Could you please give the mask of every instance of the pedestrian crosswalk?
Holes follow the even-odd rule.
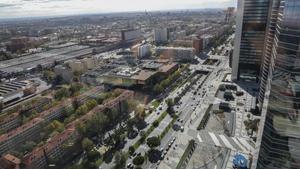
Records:
[[[229,137],[225,135],[221,135],[206,131],[202,130],[204,131],[200,131],[197,135],[197,141],[200,143],[208,144],[219,147],[226,148],[227,148],[234,151],[242,152],[248,154],[252,152],[253,152],[254,148],[254,144],[253,144],[248,140],[244,138],[234,137]]]

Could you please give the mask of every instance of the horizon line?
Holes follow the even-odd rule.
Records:
[[[192,8],[172,9],[151,10],[143,10],[125,11],[120,11],[102,12],[98,12],[92,13],[94,12],[88,13],[90,12],[84,13],[73,14],[55,15],[48,15],[32,16],[8,17],[0,17],[0,19],[1,21],[6,20],[6,21],[13,20],[32,19],[49,18],[57,18],[66,17],[77,16],[90,15],[113,14],[130,13],[135,13],[152,12],[162,12],[179,11],[189,10],[192,11],[202,10],[215,9],[225,9],[232,6],[227,6],[229,7],[219,8],[213,8],[215,7],[207,8],[196,8],[198,9]]]

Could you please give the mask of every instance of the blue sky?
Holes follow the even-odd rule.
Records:
[[[70,15],[73,14],[98,13],[117,12],[131,11],[158,10],[181,9],[190,9],[213,8],[222,8],[230,6],[236,6],[236,0],[0,0],[0,18],[13,18],[18,17],[41,16]]]

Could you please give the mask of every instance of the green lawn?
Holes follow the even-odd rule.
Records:
[[[157,100],[153,100],[155,101],[152,101],[151,105],[152,103],[152,105],[155,109],[159,106],[160,102]]]

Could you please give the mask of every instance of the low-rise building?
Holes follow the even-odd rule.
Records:
[[[124,87],[141,86],[150,86],[163,77],[165,77],[173,72],[178,69],[177,63],[170,62],[160,63],[156,62],[158,61],[145,61],[145,63],[141,65],[132,67],[128,66],[120,66],[112,69],[108,71],[99,70],[101,73],[96,73],[99,71],[97,69],[94,71],[82,76],[81,80],[86,83],[97,85],[102,84],[106,84],[114,86]]]
[[[19,99],[28,94],[31,94],[23,91],[32,91],[28,89],[32,89],[30,88],[34,89],[32,90],[33,92],[35,91],[35,87],[33,83],[29,81],[13,81],[15,82],[11,82],[0,84],[0,102],[2,102],[5,104],[9,102],[14,100]]]
[[[59,65],[55,66],[54,70],[55,74],[61,76],[65,82],[70,82],[73,80],[74,74],[75,72],[80,73],[84,73],[89,70],[95,68],[95,67],[98,63],[98,62],[97,58],[93,57],[86,57],[88,58],[80,59],[75,59],[66,61],[63,65]]]

